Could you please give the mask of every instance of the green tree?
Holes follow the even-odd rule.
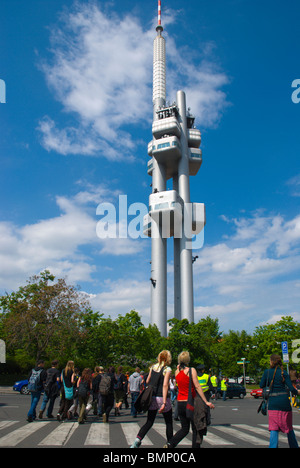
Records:
[[[155,325],[144,326],[138,313],[134,309],[123,316],[119,315],[114,321],[110,318],[104,318],[102,314],[96,313],[91,310],[85,313],[82,317],[82,338],[81,342],[78,346],[76,360],[90,366],[100,365],[106,366],[122,364],[132,367],[139,365],[143,367],[147,366],[150,361],[154,360],[165,343],[165,338],[162,337],[158,329]]]
[[[190,352],[191,358],[191,362],[194,366],[201,363],[206,364],[207,368],[218,367],[218,343],[220,340],[221,335],[219,328],[218,320],[207,317],[202,319],[197,323],[189,323],[187,319],[179,320],[174,318],[168,321],[171,329],[170,330],[168,340],[168,345],[173,357],[173,365],[177,363],[177,356],[181,351],[186,350]]]
[[[256,347],[257,364],[260,370],[268,367],[270,355],[274,353],[282,355],[281,344],[282,340],[288,342],[290,352],[292,348],[292,341],[300,338],[300,323],[295,321],[291,316],[282,317],[282,318],[274,324],[267,324],[256,328],[253,334],[253,342]]]
[[[227,333],[222,335],[222,339],[219,344],[218,351],[218,355],[222,373],[224,375],[235,377],[241,376],[243,373],[243,369],[241,365],[236,363],[244,357],[247,361],[249,360],[247,354],[252,345],[252,340],[250,335],[244,330],[240,332],[231,330]]]
[[[66,284],[65,279],[56,279],[49,271],[45,271],[29,279],[26,286],[22,286],[17,291],[0,297],[0,305],[2,309],[1,320],[1,327],[7,347],[8,352],[17,354],[21,351],[26,353],[30,359],[35,360],[42,358],[47,359],[57,357],[69,359],[81,338],[80,318],[90,307],[86,295],[81,294],[77,288]]]

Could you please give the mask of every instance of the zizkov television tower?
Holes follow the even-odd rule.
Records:
[[[149,214],[144,217],[144,233],[151,238],[151,323],[157,325],[162,335],[167,336],[167,239],[173,236],[174,246],[174,316],[179,319],[187,318],[189,322],[194,322],[192,238],[203,229],[205,222],[205,208],[203,203],[190,203],[190,175],[196,175],[202,163],[202,153],[200,149],[201,137],[200,131],[194,127],[195,119],[186,108],[186,97],[184,91],[177,91],[176,100],[171,106],[166,100],[166,47],[161,20],[161,0],[158,0],[158,16],[157,35],[154,41],[153,68],[153,121],[152,130],[153,138],[148,147],[148,153],[151,159],[148,163],[148,174],[152,176],[152,193],[149,198]],[[171,178],[173,183],[172,189],[167,190],[167,182]]]

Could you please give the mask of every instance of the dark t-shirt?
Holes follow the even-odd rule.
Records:
[[[71,381],[72,376],[74,372],[69,370],[66,375],[65,370],[65,368],[62,373],[63,377],[63,379],[65,386],[69,388],[73,386],[73,383]]]

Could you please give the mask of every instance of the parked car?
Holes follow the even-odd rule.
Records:
[[[25,380],[17,381],[13,386],[13,390],[19,392],[24,395],[30,394],[30,392],[28,389],[28,381],[27,379]]]
[[[260,389],[253,389],[250,393],[250,395],[257,399],[257,398],[262,397],[263,397],[263,391],[260,387]]]
[[[227,397],[231,399],[234,397],[239,397],[237,398],[243,399],[244,398],[246,394],[246,390],[245,387],[239,384],[235,383],[229,383],[227,384],[227,388],[226,397]],[[220,387],[217,390],[217,398],[221,398],[223,396],[223,392]]]

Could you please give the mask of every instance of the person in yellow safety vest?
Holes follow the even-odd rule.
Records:
[[[223,378],[221,381],[221,390],[223,394],[223,401],[227,400],[226,399],[227,385],[227,379],[228,378],[224,377]]]
[[[213,395],[215,399],[216,397],[217,390],[218,384],[218,380],[216,375],[214,373],[210,378],[213,389]]]
[[[214,394],[214,390],[213,385],[212,385],[210,376],[205,371],[205,366],[202,364],[197,367],[197,375],[198,381],[204,393],[207,400],[208,402],[212,394]]]

